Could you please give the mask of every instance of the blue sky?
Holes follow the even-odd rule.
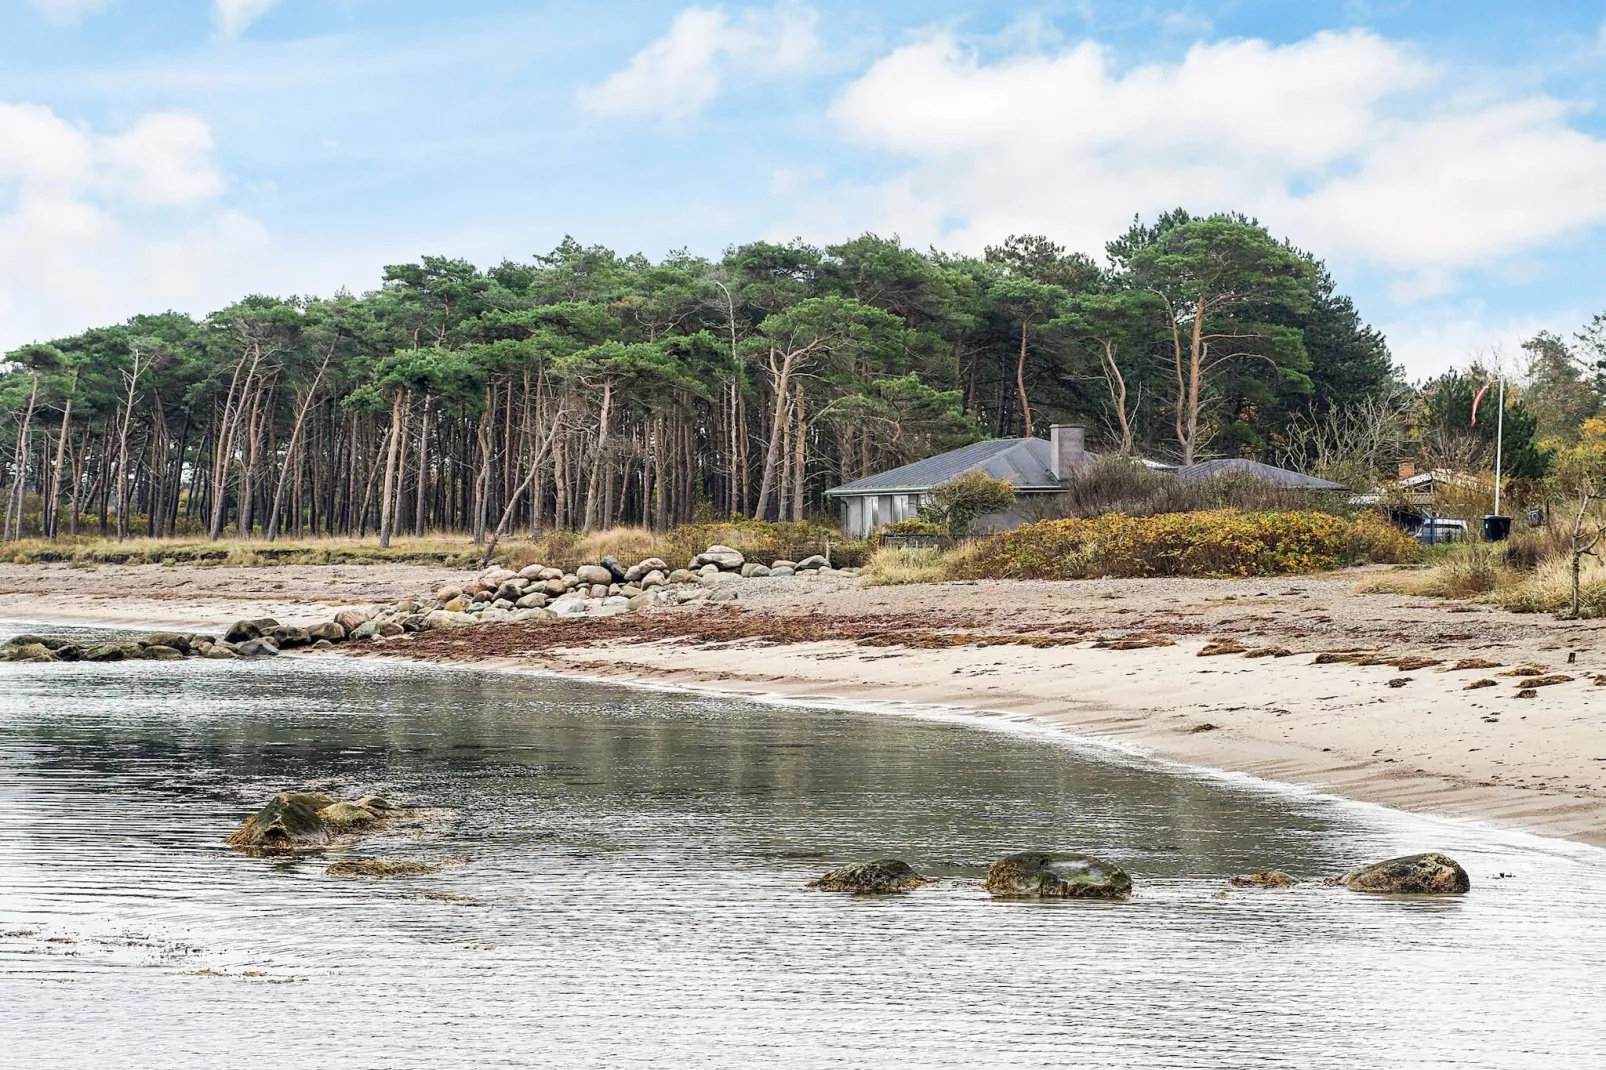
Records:
[[[548,251],[566,234],[657,257],[678,247],[713,256],[732,242],[799,235],[822,244],[868,230],[969,252],[1016,231],[1042,232],[1092,253],[1132,217],[1179,204],[1195,211],[1242,209],[1323,258],[1416,377],[1498,348],[1514,359],[1518,339],[1542,327],[1566,333],[1606,306],[1599,251],[1606,214],[1606,5],[1466,2],[923,3],[518,3],[484,0],[0,0],[0,348],[167,306],[203,313],[247,291],[314,292],[373,287],[381,264],[436,251],[488,263]]]

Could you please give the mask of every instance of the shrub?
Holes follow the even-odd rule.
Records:
[[[948,566],[943,551],[932,548],[883,548],[875,551],[861,573],[861,586],[872,586],[941,582],[948,578]]]
[[[967,472],[934,488],[924,499],[921,506],[921,513],[928,523],[939,525],[953,538],[963,538],[969,534],[976,520],[985,515],[1007,509],[1016,503],[1014,487],[1008,481],[977,472]]]
[[[1139,517],[1176,513],[1228,509],[1250,512],[1346,511],[1347,493],[1315,493],[1277,486],[1243,472],[1226,472],[1192,483],[1183,483],[1173,474],[1155,471],[1126,457],[1103,457],[1077,472],[1064,494],[1046,497],[1040,510],[1042,519],[1091,518],[1114,512]]]
[[[1371,561],[1400,562],[1414,560],[1419,549],[1415,542],[1377,516],[1367,514],[1356,521],[1318,512],[1252,513],[1218,510],[1137,517],[1111,513],[1097,518],[1042,521],[985,540],[952,564],[953,575],[965,578],[1079,579],[1101,577],[1227,577],[1304,573]]]

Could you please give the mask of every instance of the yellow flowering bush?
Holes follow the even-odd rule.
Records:
[[[1135,517],[1112,512],[1095,518],[1054,520],[1033,523],[977,543],[954,560],[957,578],[1080,579],[1102,577],[1241,577],[1313,572],[1368,562],[1402,563],[1415,560],[1419,546],[1403,533],[1372,513],[1355,520],[1319,512],[1240,513],[1229,509]]]

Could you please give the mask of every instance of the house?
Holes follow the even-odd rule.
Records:
[[[985,519],[984,527],[1000,531],[1023,523],[1035,498],[1062,493],[1072,470],[1097,458],[1085,450],[1085,429],[1077,426],[1054,425],[1050,439],[1015,438],[981,441],[827,490],[826,497],[841,504],[844,530],[854,537],[866,537],[878,527],[917,517],[922,498],[937,486],[968,472],[979,472],[1011,482],[1020,501],[1015,509]]]
[[[1054,425],[1049,439],[1015,438],[978,442],[828,490],[825,497],[841,504],[843,528],[850,536],[865,537],[884,525],[917,517],[923,497],[936,487],[968,472],[980,472],[1012,483],[1019,501],[1012,509],[983,518],[976,527],[981,531],[1004,531],[1039,517],[1054,496],[1064,493],[1077,469],[1098,458],[1085,449],[1085,428],[1072,425]],[[1344,490],[1341,484],[1245,459],[1221,459],[1180,467],[1142,460],[1151,470],[1170,473],[1187,483],[1229,472],[1243,472],[1275,485],[1308,490]]]
[[[1209,460],[1178,468],[1174,471],[1180,481],[1187,483],[1198,482],[1230,473],[1241,473],[1271,485],[1293,489],[1317,491],[1323,490],[1343,491],[1348,489],[1344,484],[1244,458],[1227,458]]]

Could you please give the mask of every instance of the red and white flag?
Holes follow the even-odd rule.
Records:
[[[1486,383],[1478,392],[1474,399],[1471,410],[1471,426],[1477,426],[1477,416],[1479,407],[1483,399],[1490,389],[1492,384]]]

